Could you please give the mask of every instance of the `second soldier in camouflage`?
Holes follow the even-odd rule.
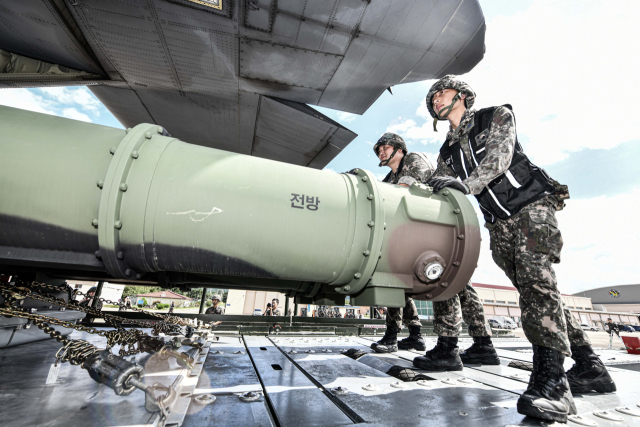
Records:
[[[482,345],[476,344],[462,355],[463,360],[469,363],[499,364],[499,360],[490,341],[491,331],[485,318],[482,304],[476,292],[469,283],[461,293],[446,301],[434,302],[434,332],[439,335],[439,344],[425,355],[430,359],[424,369],[439,371],[462,370],[462,362],[457,350],[457,346],[442,346],[443,342],[457,341],[463,319],[469,326],[469,334],[480,339]],[[410,186],[415,183],[426,183],[432,176],[434,169],[427,156],[421,153],[408,153],[405,142],[399,135],[392,133],[385,133],[374,146],[374,150],[380,161],[380,166],[387,166],[392,169],[382,181],[399,185]],[[421,335],[420,329],[421,325],[413,299],[407,296],[405,308],[388,308],[386,323],[387,330],[384,337],[371,347],[378,352],[392,352],[398,349],[413,349],[421,351],[426,350],[426,345]],[[398,342],[397,335],[402,328],[403,323],[409,328],[410,336]]]

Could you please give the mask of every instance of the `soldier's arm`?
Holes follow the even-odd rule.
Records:
[[[424,183],[430,178],[434,168],[424,160],[419,154],[409,153],[405,159],[403,168],[398,175],[399,176],[398,185],[410,186],[416,182]]]
[[[437,165],[435,170],[430,178],[443,177],[452,177],[456,178],[457,176],[454,170],[447,165],[440,156],[438,156]]]
[[[504,107],[498,107],[494,112],[487,139],[485,144],[486,150],[486,154],[484,158],[477,167],[464,182],[470,188],[470,194],[476,195],[480,193],[489,183],[509,169],[513,155],[515,145],[516,133],[514,116],[510,110]]]

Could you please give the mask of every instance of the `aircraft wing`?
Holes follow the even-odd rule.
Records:
[[[188,142],[321,169],[357,136],[305,104],[311,104],[362,115],[388,86],[464,73],[472,69],[484,56],[485,21],[477,0],[325,0],[321,1],[287,0],[26,0],[0,5],[0,47],[13,63],[35,61],[38,65],[0,69],[0,87],[27,87],[86,84],[126,128],[145,121],[165,127],[172,135]]]

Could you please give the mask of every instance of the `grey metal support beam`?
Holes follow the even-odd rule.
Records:
[[[203,291],[200,304],[199,313],[202,314],[204,313],[205,305],[206,302],[207,288],[203,288]]]
[[[288,316],[289,304],[289,297],[286,297],[285,300],[285,304],[283,316]]]
[[[92,308],[96,308],[97,304],[102,292],[104,282],[103,281],[99,281],[97,285],[97,288],[91,303]]]

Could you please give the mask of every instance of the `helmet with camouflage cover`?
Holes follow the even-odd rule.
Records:
[[[393,133],[387,132],[378,140],[373,149],[378,157],[378,150],[380,146],[387,145],[394,147],[394,150],[391,156],[386,160],[380,162],[379,167],[386,166],[390,160],[391,160],[398,150],[402,150],[405,155],[407,154],[407,148],[405,143],[403,139],[398,135]]]
[[[216,295],[213,295],[211,299],[214,300],[216,300],[221,301],[222,299],[220,295],[218,294],[214,294]]]
[[[436,127],[438,119],[446,119],[456,103],[460,98],[463,93],[465,96],[464,101],[467,109],[472,108],[475,101],[475,93],[470,86],[466,83],[457,79],[455,75],[446,75],[435,83],[431,87],[426,97],[426,105],[430,114],[434,119],[434,131],[437,131]],[[444,89],[454,89],[458,91],[449,105],[442,108],[438,114],[433,108],[432,101],[434,94]]]

